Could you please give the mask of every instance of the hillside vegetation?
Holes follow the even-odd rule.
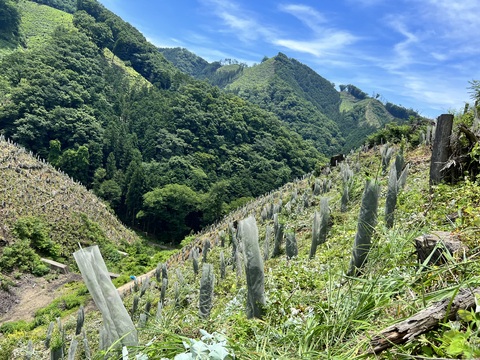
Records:
[[[250,68],[245,69],[242,74],[225,87],[229,90],[253,103],[276,114],[288,127],[301,135],[305,139],[311,141],[320,152],[327,154],[332,154],[338,152],[343,144],[343,139],[338,126],[340,97],[332,84],[303,64],[280,53],[276,56]]]
[[[430,151],[426,145],[411,149],[408,145],[405,150],[395,146],[393,159],[403,151],[408,173],[405,186],[399,190],[393,226],[388,227],[384,216],[389,174],[381,175],[382,159],[378,149],[353,154],[340,166],[318,177],[311,176],[285,185],[276,191],[254,200],[226,217],[214,227],[184,240],[182,251],[171,258],[163,276],[159,273],[141,293],[134,291],[124,297],[124,302],[139,330],[140,347],[129,349],[130,354],[143,353],[150,359],[170,358],[186,350],[181,342],[202,338],[201,344],[219,347],[232,356],[249,359],[364,358],[371,350],[369,339],[389,325],[409,316],[440,299],[454,297],[460,289],[472,289],[479,286],[477,251],[480,187],[477,182],[466,180],[454,186],[440,185],[430,188],[428,182]],[[479,355],[473,335],[478,332],[474,319],[463,316],[461,322],[449,322],[405,345],[400,345],[375,357],[382,358],[424,356],[437,357]],[[249,318],[244,310],[247,298],[248,251],[242,251],[248,241],[233,227],[249,216],[254,216],[259,230],[259,250],[264,259],[265,281],[265,302],[260,320]],[[379,170],[376,180],[380,186],[378,216],[367,261],[356,276],[347,276],[354,238],[360,227],[359,215],[365,183],[365,172]],[[457,234],[470,249],[467,253],[447,257],[446,264],[419,264],[416,260],[414,238],[439,229]],[[202,264],[212,264],[215,277],[211,309],[199,317],[199,282],[202,275]],[[12,333],[4,345],[20,354],[25,348],[27,339],[33,339],[35,354],[44,354],[42,339],[46,328],[40,328],[26,338],[20,333]],[[325,199],[328,203],[329,219],[325,243],[319,243],[313,258],[311,250],[315,212],[320,212]],[[96,315],[92,313],[85,319],[85,330],[92,350],[97,346]],[[75,321],[75,316],[63,319],[67,330]],[[348,182],[349,200],[345,205],[342,195],[346,186]],[[460,346],[452,347],[453,336],[464,339]],[[297,254],[291,255],[291,241],[293,237]],[[277,250],[277,231],[282,231],[281,242]],[[82,358],[84,351],[80,345],[77,353]],[[168,285],[160,285],[168,275]],[[396,168],[392,158],[389,168]],[[457,218],[450,218],[452,213],[460,214]]]
[[[404,124],[411,118],[422,119],[417,112],[388,102],[384,103],[378,100],[379,96],[371,97],[353,85],[339,85],[339,93],[333,84],[319,75],[307,66],[281,53],[271,58],[265,57],[261,62],[250,67],[230,59],[209,63],[184,48],[159,49],[176,67],[199,79],[206,79],[211,83],[232,92],[265,109],[276,114],[288,127],[301,135],[323,153],[331,155],[340,152],[348,153],[352,149],[364,144],[367,137],[388,123]]]
[[[210,85],[195,80],[177,70],[134,28],[96,2],[87,0],[78,2],[79,10],[73,16],[43,5],[22,1],[15,5],[21,16],[19,31],[26,40],[25,49],[19,49],[4,58],[0,65],[0,133],[44,158],[89,188],[108,202],[117,215],[127,224],[156,236],[167,242],[177,242],[192,229],[197,230],[214,221],[231,207],[238,206],[239,199],[257,196],[309,171],[326,159],[312,145],[284,126],[275,115]],[[162,210],[165,202],[174,203],[167,211]]]
[[[479,123],[476,106],[455,117],[451,156],[447,163],[450,184],[428,184],[434,126],[410,109],[374,99],[353,85],[334,85],[303,64],[281,53],[250,68],[231,59],[209,64],[186,50],[157,50],[140,32],[94,0],[60,1],[0,0],[0,7],[13,15],[0,24],[0,308],[9,320],[0,324],[0,360],[60,358],[67,353],[70,359],[194,359],[199,352],[205,358],[236,359],[479,358],[480,317],[475,307],[456,312],[456,318],[439,317],[438,325],[406,342],[374,355],[371,341],[384,329],[443,299],[450,306],[455,296],[479,289],[480,170]],[[441,230],[461,240],[461,252],[445,253],[441,261],[417,260],[415,238]],[[98,244],[108,270],[120,275],[108,289],[110,275],[103,273],[89,278],[90,292],[80,278],[71,252]],[[54,274],[39,258],[43,257],[70,265],[70,274]],[[350,150],[335,163],[328,167],[327,155]],[[480,99],[480,83],[471,82],[476,102]],[[103,266],[101,261],[92,261],[90,271],[97,274]],[[91,298],[96,291],[105,300],[93,307]],[[124,306],[114,305],[120,292]],[[138,232],[128,230],[119,219]]]
[[[60,25],[67,27],[72,27],[72,15],[45,5],[38,4],[30,1],[24,1],[20,1],[18,6],[21,16],[20,30],[25,40],[25,44],[27,48],[32,49],[32,48],[45,46],[45,44],[53,33],[56,27]]]

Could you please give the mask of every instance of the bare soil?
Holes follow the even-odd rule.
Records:
[[[60,274],[54,279],[48,281],[44,278],[37,278],[30,274],[22,275],[19,279],[15,280],[15,286],[11,286],[8,291],[0,290],[0,324],[9,321],[15,321],[22,320],[29,321],[33,320],[36,311],[47,306],[56,298],[62,295],[64,291],[64,286],[69,283],[83,280],[79,274],[70,273],[68,274]]]

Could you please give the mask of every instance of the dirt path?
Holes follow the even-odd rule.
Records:
[[[23,275],[20,279],[16,280],[15,286],[10,287],[9,291],[0,290],[0,325],[5,322],[22,320],[29,321],[33,320],[36,311],[49,305],[55,299],[64,293],[64,285],[74,281],[82,281],[81,274],[70,273],[68,274],[59,274],[57,279],[48,281],[43,278],[38,278],[31,275]],[[133,285],[133,280],[117,288],[121,296],[130,292]],[[143,283],[147,277],[152,278],[155,276],[155,268],[147,273],[137,276],[139,283]]]
[[[22,320],[29,321],[33,320],[36,311],[50,304],[56,298],[63,294],[64,286],[68,283],[76,281],[81,281],[81,276],[78,274],[71,273],[67,274],[58,275],[58,278],[51,281],[48,281],[43,278],[38,278],[31,275],[23,275],[20,279],[16,280],[15,286],[10,287],[9,291],[0,290],[0,324],[9,321],[15,321]]]

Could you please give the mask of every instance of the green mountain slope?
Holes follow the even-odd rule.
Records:
[[[126,223],[156,235],[167,241],[178,241],[181,236],[193,229],[197,230],[221,216],[236,199],[261,195],[291,179],[313,170],[317,162],[325,160],[318,151],[285,126],[271,113],[205,83],[198,82],[177,70],[135,29],[94,1],[79,1],[80,10],[71,17],[56,10],[38,12],[38,19],[33,19],[29,11],[22,12],[23,29],[30,29],[28,40],[41,36],[44,42],[27,41],[26,48],[9,54],[0,65],[0,132],[43,157],[102,196]],[[179,185],[191,196],[172,199],[178,211],[163,211],[161,194],[169,193],[173,185]],[[31,21],[51,24],[36,36]],[[27,9],[35,9],[39,4],[24,2],[17,4]],[[147,201],[146,194],[153,196],[161,203]],[[216,200],[204,201],[215,194]],[[71,24],[66,26],[65,20],[71,19]]]
[[[162,53],[165,58],[173,64],[181,71],[189,75],[197,78],[201,78],[209,64],[207,61],[184,48],[159,48],[158,50]]]
[[[353,85],[340,85],[341,91],[337,91],[334,86],[307,66],[281,53],[270,59],[264,58],[260,64],[249,67],[243,64],[231,64],[236,62],[229,59],[227,66],[217,62],[209,63],[185,49],[173,48],[171,49],[160,49],[176,67],[199,79],[206,79],[211,83],[232,92],[265,109],[276,114],[291,129],[300,134],[303,138],[312,142],[321,153],[330,154],[342,151],[346,153],[364,143],[368,135],[390,122],[402,123],[407,121],[410,116],[420,117],[415,111],[388,102],[384,104],[372,98]]]
[[[42,5],[29,1],[20,0],[18,5],[21,15],[21,21],[20,30],[25,39],[25,44],[27,48],[43,47],[54,31],[56,27],[61,26],[68,28],[72,28],[73,26],[72,22],[73,16],[69,14],[46,5]]]
[[[389,113],[381,102],[374,98],[357,99],[348,93],[342,92],[340,93],[342,101],[341,106],[343,117],[340,127],[341,131],[348,134],[345,139],[344,151],[347,152],[360,146],[365,142],[365,138],[379,129],[384,127],[386,124],[394,122],[404,122],[400,119],[397,119]]]
[[[336,122],[339,118],[340,97],[332,84],[301,63],[282,54],[276,56],[250,68],[246,68],[233,82],[226,86],[226,90],[230,91],[274,113],[287,124],[289,128],[299,133],[305,139],[311,140],[317,149],[324,154],[332,154],[339,151],[344,142]]]

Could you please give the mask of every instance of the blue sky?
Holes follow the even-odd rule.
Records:
[[[301,1],[251,0],[99,0],[102,4],[141,31],[149,41],[160,47],[184,47],[210,62],[230,57],[249,64],[259,63],[264,56],[270,57],[282,52],[313,68],[319,74],[335,84],[353,84],[369,94],[379,93],[383,99],[419,111],[422,115],[433,118],[445,112],[463,109],[464,103],[471,101],[468,87],[471,80],[480,80],[480,0],[305,0]]]

